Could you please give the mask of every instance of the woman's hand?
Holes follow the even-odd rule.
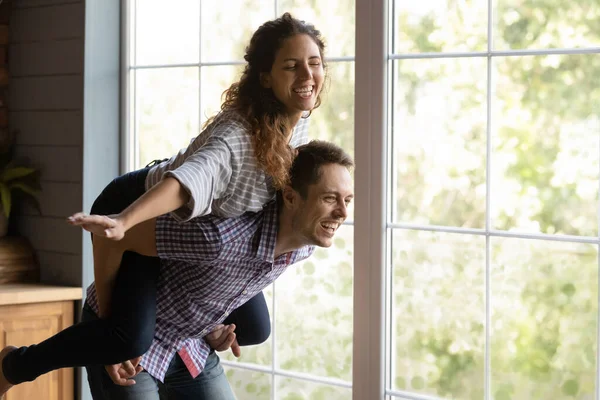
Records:
[[[74,226],[79,226],[97,236],[105,237],[106,238],[117,241],[123,238],[127,229],[126,228],[119,214],[115,214],[106,216],[102,215],[90,215],[83,213],[77,213],[67,218],[68,223]]]

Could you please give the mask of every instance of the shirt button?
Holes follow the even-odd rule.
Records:
[[[245,290],[241,293],[245,295],[247,294],[247,290]]]

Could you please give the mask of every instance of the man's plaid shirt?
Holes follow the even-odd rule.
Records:
[[[259,213],[246,213],[239,217],[228,219],[211,215],[195,218],[184,224],[179,223],[168,215],[157,218],[156,232],[157,250],[162,263],[157,285],[157,321],[154,341],[142,360],[141,366],[158,380],[163,380],[173,356],[177,352],[185,363],[191,375],[195,378],[203,370],[210,348],[203,338],[208,333],[234,310],[265,288],[284,272],[288,266],[310,256],[315,248],[308,246],[273,259],[278,226],[278,214],[276,202],[272,201]],[[88,289],[87,303],[98,313],[95,287],[93,283]]]

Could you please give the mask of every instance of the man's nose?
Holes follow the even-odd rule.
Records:
[[[335,216],[336,218],[340,218],[344,220],[347,218],[348,214],[348,209],[346,203],[342,201],[336,208],[335,212]]]

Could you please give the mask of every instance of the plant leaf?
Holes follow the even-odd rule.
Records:
[[[2,204],[4,213],[7,218],[10,216],[11,206],[11,196],[10,189],[4,183],[0,182],[0,197]]]
[[[0,178],[2,182],[7,182],[15,179],[24,177],[30,175],[37,171],[33,168],[27,167],[13,167],[11,168],[6,168],[2,173],[1,178]]]
[[[38,199],[39,194],[41,190],[37,189],[36,185],[32,185],[28,183],[22,182],[14,182],[9,184],[9,188],[12,192],[13,189],[18,189],[24,193],[30,196],[30,198],[34,207],[41,216],[42,213],[41,206]]]
[[[18,182],[13,183],[9,184],[9,188],[11,189],[15,188],[20,190],[30,195],[35,198],[37,198],[39,191],[24,183]]]

